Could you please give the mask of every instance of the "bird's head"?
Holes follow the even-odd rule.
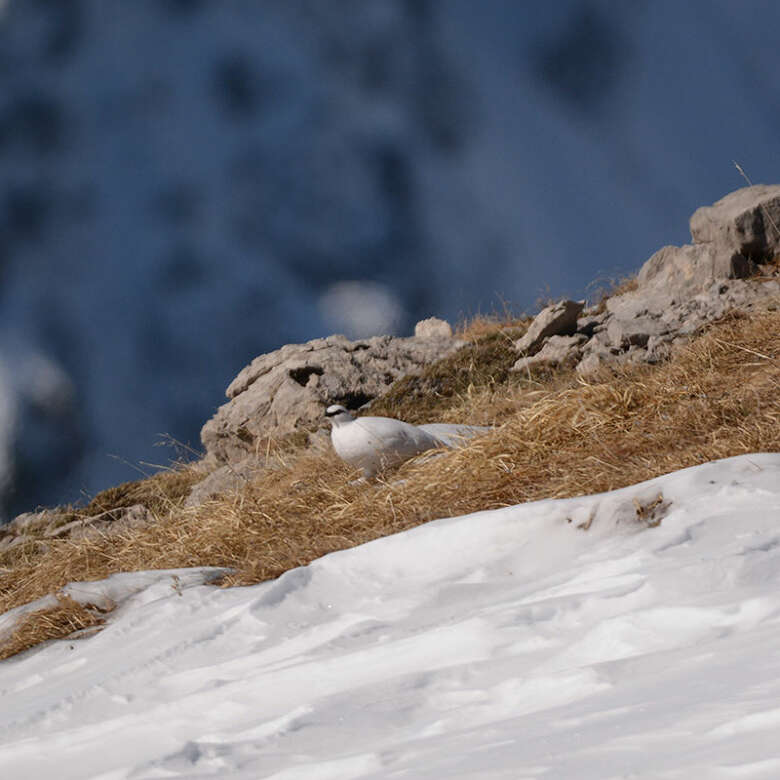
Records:
[[[325,415],[331,422],[334,427],[345,424],[354,420],[354,419],[350,412],[343,406],[338,404],[334,404],[327,407],[325,411]]]

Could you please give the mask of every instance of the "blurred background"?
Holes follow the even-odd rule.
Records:
[[[587,296],[600,284],[635,270],[661,245],[687,242],[689,214],[745,184],[731,161],[737,160],[756,182],[780,182],[780,4],[767,0],[557,0],[553,3],[478,0],[0,0],[0,503],[4,518],[39,505],[72,501],[138,475],[139,463],[168,463],[176,452],[154,448],[163,434],[197,449],[200,428],[224,400],[224,389],[239,370],[261,352],[335,332],[360,337],[387,332],[408,335],[416,320],[435,314],[451,321],[504,307],[530,312],[546,296]]]

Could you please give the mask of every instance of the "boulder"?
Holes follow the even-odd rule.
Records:
[[[780,282],[776,260],[780,253],[780,186],[759,185],[741,189],[726,196],[711,206],[698,209],[689,220],[693,244],[680,247],[667,246],[655,253],[638,272],[636,289],[608,299],[600,322],[592,316],[581,318],[577,330],[591,338],[582,348],[582,359],[576,369],[585,376],[595,375],[603,363],[656,362],[667,358],[674,346],[683,343],[702,326],[734,309],[748,310],[759,303],[763,305],[780,294]],[[751,278],[760,266],[761,274]]]
[[[612,346],[606,330],[601,330],[588,340],[581,348],[582,357],[575,370],[581,375],[588,378],[594,377],[600,372],[604,365],[616,363],[621,351]]]
[[[0,535],[5,536],[10,536],[25,535],[29,536],[43,533],[60,515],[57,510],[45,509],[39,511],[22,513],[3,525],[0,525]]]
[[[112,509],[93,516],[80,518],[63,525],[50,528],[43,535],[48,538],[56,538],[67,537],[75,539],[84,537],[104,535],[108,533],[120,533],[124,531],[145,526],[154,521],[152,513],[144,506],[139,504]]]
[[[576,332],[584,335],[589,338],[604,328],[605,324],[609,317],[609,311],[604,311],[599,313],[587,313],[583,312],[583,316],[577,320]]]
[[[197,506],[218,496],[237,491],[245,485],[262,469],[268,466],[266,458],[262,457],[249,456],[237,464],[226,464],[217,468],[202,480],[193,486],[185,502],[186,507]]]
[[[762,261],[780,254],[780,186],[754,185],[732,192],[712,205],[698,208],[689,221],[692,238],[695,244],[711,243],[730,249],[748,259]]]
[[[746,278],[756,271],[757,265],[780,255],[780,186],[757,185],[734,191],[711,206],[698,208],[689,221],[693,244],[680,247],[668,246],[658,251],[644,265],[637,276],[638,288],[635,295],[641,298],[649,311],[662,312],[669,306],[680,303],[709,290],[713,283],[721,280]]]
[[[587,340],[587,336],[580,334],[569,336],[552,336],[548,338],[541,349],[533,355],[520,358],[513,366],[513,371],[526,371],[534,367],[559,367],[572,366],[580,360],[582,353],[582,346]]]
[[[677,304],[708,289],[715,281],[732,278],[743,278],[752,273],[754,267],[747,258],[730,248],[715,243],[711,244],[687,245],[681,247],[667,246],[655,253],[641,268],[637,277],[638,287],[634,293],[627,293],[643,301],[645,308],[651,311],[661,312],[671,305]]]
[[[576,331],[578,318],[584,307],[584,301],[563,300],[544,309],[536,316],[525,334],[515,342],[515,350],[524,355],[533,355],[542,345],[546,339],[552,336],[572,336]]]
[[[415,327],[414,334],[415,338],[428,339],[451,339],[453,336],[453,331],[451,325],[446,321],[435,317],[431,317],[417,323]]]
[[[666,332],[666,326],[658,319],[647,316],[638,316],[628,319],[620,319],[614,316],[610,321],[606,330],[609,341],[612,345],[620,349],[627,349],[633,346],[645,347],[651,337],[656,337]]]
[[[448,355],[465,344],[440,325],[422,323],[419,330],[428,335],[403,338],[385,336],[356,341],[351,341],[339,335],[287,346],[256,358],[240,372],[226,390],[229,400],[202,429],[201,438],[206,451],[206,463],[213,468],[229,463],[236,464],[251,456],[261,457],[267,438],[279,438],[300,430],[312,430],[320,425],[324,408],[331,403],[339,403],[350,409],[356,409],[384,393],[394,381],[409,374],[418,372],[431,363]]]
[[[117,533],[149,524],[155,520],[153,514],[144,506],[139,503],[130,506],[118,507],[90,516],[77,516],[77,512],[59,508],[23,513],[8,523],[0,527],[0,553],[28,541],[61,538],[77,538]]]
[[[584,378],[595,378],[604,369],[604,363],[600,356],[594,352],[589,352],[579,363],[576,367],[576,371]]]

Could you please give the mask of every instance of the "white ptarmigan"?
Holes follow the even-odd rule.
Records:
[[[478,426],[435,424],[418,426],[392,418],[367,416],[356,418],[343,406],[337,404],[327,407],[325,414],[332,424],[331,438],[334,449],[341,459],[354,467],[362,469],[364,477],[368,478],[383,470],[431,449],[460,446],[467,438],[490,429]]]

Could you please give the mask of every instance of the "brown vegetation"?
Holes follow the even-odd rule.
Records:
[[[780,311],[770,309],[753,315],[734,314],[713,325],[664,365],[627,367],[605,374],[599,381],[585,382],[571,372],[533,381],[510,376],[511,336],[501,328],[475,338],[472,347],[431,367],[421,378],[403,380],[370,410],[408,418],[497,424],[497,428],[464,448],[418,459],[378,482],[353,484],[354,474],[333,456],[279,449],[278,468],[262,472],[239,492],[188,510],[172,500],[160,503],[159,523],[122,533],[75,540],[53,540],[0,554],[0,612],[55,592],[68,582],[103,578],[113,572],[202,565],[229,566],[236,570],[224,584],[248,584],[272,577],[322,555],[439,518],[545,498],[564,497],[610,490],[714,459],[759,451],[780,451]],[[30,642],[14,639],[15,652],[55,633],[30,631]],[[154,488],[164,494],[170,478],[162,478]],[[425,409],[416,416],[410,402]]]
[[[104,621],[102,611],[90,605],[83,605],[67,596],[61,594],[57,596],[58,606],[34,611],[24,616],[0,647],[0,661],[47,640],[67,637],[85,629],[102,625]]]
[[[527,326],[496,324],[492,330],[472,336],[466,346],[428,367],[419,375],[408,376],[395,382],[386,394],[371,403],[368,409],[368,414],[395,417],[417,425],[435,420],[443,422],[462,421],[455,410],[462,405],[462,401],[482,392],[511,384],[513,379],[510,369],[517,359],[513,344],[525,331]],[[469,422],[476,423],[480,421],[470,417]],[[458,419],[453,421],[453,411]]]
[[[76,511],[79,517],[91,517],[113,509],[140,504],[146,507],[153,515],[158,516],[169,511],[172,505],[178,504],[188,495],[191,488],[198,480],[203,478],[203,474],[192,468],[180,467],[160,471],[144,479],[120,484],[100,492],[81,510]]]

